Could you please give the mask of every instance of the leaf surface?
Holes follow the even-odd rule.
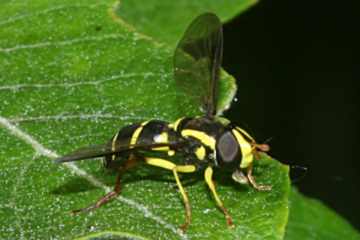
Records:
[[[116,15],[121,17],[126,25],[131,28],[134,28],[140,32],[144,33],[157,41],[166,42],[170,47],[174,47],[188,25],[195,17],[205,12],[212,12],[217,14],[223,22],[227,22],[234,17],[257,3],[257,0],[228,0],[220,2],[212,0],[192,1],[185,0],[175,1],[162,1],[152,0],[146,1],[127,0],[118,2],[113,6]]]
[[[216,207],[200,173],[193,178],[184,174],[183,179],[190,197],[193,213],[193,221],[186,235],[180,232],[177,227],[184,222],[184,208],[172,176],[168,172],[153,168],[140,168],[124,175],[122,195],[114,201],[91,213],[71,216],[69,211],[90,205],[113,187],[115,175],[103,170],[99,161],[85,161],[74,164],[56,165],[50,160],[79,147],[106,142],[122,127],[128,124],[150,119],[159,119],[171,121],[183,116],[193,116],[200,113],[199,106],[194,106],[176,87],[172,72],[173,48],[189,21],[201,11],[215,10],[225,21],[246,9],[253,1],[234,1],[224,4],[217,1],[206,1],[196,4],[192,1],[179,1],[172,7],[162,1],[164,10],[154,3],[150,2],[140,6],[134,1],[123,1],[121,6],[113,1],[51,1],[37,0],[28,2],[1,1],[0,6],[0,165],[0,179],[2,186],[0,193],[0,238],[13,239],[219,239],[282,239],[287,221],[289,188],[288,169],[276,161],[265,156],[255,165],[255,175],[260,183],[270,184],[274,189],[270,192],[258,192],[248,187],[235,185],[228,177],[215,172],[218,192],[234,219],[236,229],[228,229],[223,215]],[[223,71],[221,83],[220,109],[226,109],[230,104],[236,90],[235,80]],[[151,21],[152,6],[159,7],[158,15]],[[183,15],[176,11],[169,20],[169,13],[180,8],[187,9]]]
[[[317,200],[305,197],[294,188],[291,192],[289,201],[290,211],[289,222],[286,229],[285,240],[294,240],[307,239],[320,240],[325,239],[329,240],[342,239],[360,239],[360,234],[345,220],[340,217],[333,211]]]

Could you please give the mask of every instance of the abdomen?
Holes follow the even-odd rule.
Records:
[[[109,168],[113,168],[114,162],[118,162],[122,157],[126,158],[131,149],[139,145],[143,145],[159,143],[166,143],[170,141],[174,141],[176,133],[169,127],[169,123],[164,121],[158,120],[151,120],[126,126],[121,129],[118,133],[114,135],[110,141],[110,143],[115,151],[115,146],[127,146],[129,150],[106,157],[104,163],[105,167]],[[159,147],[151,149],[158,151],[170,151],[169,147]]]

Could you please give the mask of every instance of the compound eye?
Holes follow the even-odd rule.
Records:
[[[224,163],[229,163],[236,159],[237,156],[239,152],[239,148],[238,143],[236,139],[233,134],[229,131],[228,131],[224,133],[223,133],[219,139],[217,141],[217,152]]]

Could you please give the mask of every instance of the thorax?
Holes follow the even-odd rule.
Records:
[[[183,137],[189,139],[194,140],[200,143],[198,147],[194,151],[197,160],[204,163],[208,164],[208,163],[212,164],[217,165],[216,156],[216,142],[218,137],[225,131],[225,127],[223,123],[217,119],[211,119],[204,117],[196,117],[194,118],[183,118],[179,119],[170,125],[173,129],[179,133]]]

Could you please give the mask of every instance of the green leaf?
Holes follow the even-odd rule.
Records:
[[[91,234],[87,236],[83,237],[77,238],[77,240],[147,240],[147,238],[143,238],[135,235],[127,234],[129,233],[117,232],[98,232],[100,233]]]
[[[215,1],[178,1],[169,6],[166,1],[147,2],[141,5],[136,1],[125,1],[120,4],[105,0],[53,1],[36,0],[28,2],[1,1],[0,6],[0,147],[0,179],[2,186],[0,193],[0,239],[241,239],[283,239],[288,216],[289,179],[287,167],[266,156],[256,162],[255,175],[259,183],[272,184],[272,192],[258,192],[251,188],[234,184],[229,177],[216,173],[217,189],[234,220],[236,228],[229,229],[203,181],[202,173],[195,176],[195,184],[187,174],[182,177],[190,197],[193,213],[193,220],[187,234],[180,233],[177,227],[184,222],[184,208],[172,176],[168,172],[153,168],[140,168],[124,175],[122,195],[114,201],[91,213],[71,216],[69,211],[90,205],[112,188],[115,175],[102,169],[99,161],[86,161],[61,165],[54,164],[51,159],[82,146],[106,142],[120,128],[131,123],[151,119],[160,119],[171,121],[183,116],[200,115],[199,106],[194,106],[177,88],[172,76],[172,56],[174,46],[190,20],[202,11],[215,11],[225,21],[249,7],[254,1],[237,0],[226,3]],[[226,109],[230,104],[236,90],[235,80],[223,71],[221,83],[220,111]]]
[[[316,240],[320,240],[327,239],[325,240],[350,239],[360,239],[360,234],[345,220],[340,217],[334,212],[317,200],[304,197],[304,196],[295,189],[294,188],[290,195],[290,211],[289,222],[286,231],[285,239],[288,240],[309,239]]]
[[[153,169],[140,169],[124,176],[122,196],[115,201],[91,213],[72,217],[68,212],[92,203],[109,190],[114,180],[114,175],[106,174],[97,161],[85,161],[78,164],[56,165],[50,159],[84,145],[106,142],[121,127],[133,122],[154,118],[172,120],[184,115],[194,115],[199,113],[198,106],[193,106],[178,92],[172,79],[172,50],[164,44],[160,44],[120,24],[111,12],[112,2],[82,2],[64,1],[59,5],[49,5],[44,1],[34,1],[30,4],[3,2],[1,7],[0,54],[1,128],[1,172],[0,179],[3,184],[1,191],[1,238],[46,239],[50,238],[65,239],[81,237],[89,238],[104,233],[120,233],[120,237],[134,236],[157,239],[189,239],[193,237],[212,239],[220,234],[227,240],[241,235],[246,239],[252,239],[254,234],[261,237],[266,232],[270,239],[280,239],[283,232],[287,214],[286,205],[288,187],[287,170],[275,161],[265,160],[256,168],[255,174],[260,176],[259,181],[273,184],[274,191],[267,193],[258,193],[251,189],[230,184],[219,184],[218,190],[238,226],[232,230],[227,228],[223,215],[217,208],[201,178],[197,183],[187,186],[193,208],[193,224],[186,235],[179,233],[177,228],[184,220],[182,203],[169,173]],[[230,83],[234,79],[224,74],[223,96],[230,96],[234,89]],[[269,220],[259,221],[259,212]]]
[[[116,14],[122,18],[131,29],[133,27],[139,31],[159,41],[168,43],[173,48],[183,34],[184,30],[195,17],[205,12],[212,12],[217,14],[224,23],[255,4],[257,0],[229,0],[220,2],[212,0],[192,1],[187,1],[183,0],[177,1],[162,1],[152,0],[146,1],[129,0],[125,1],[120,1],[115,4],[114,7]]]

